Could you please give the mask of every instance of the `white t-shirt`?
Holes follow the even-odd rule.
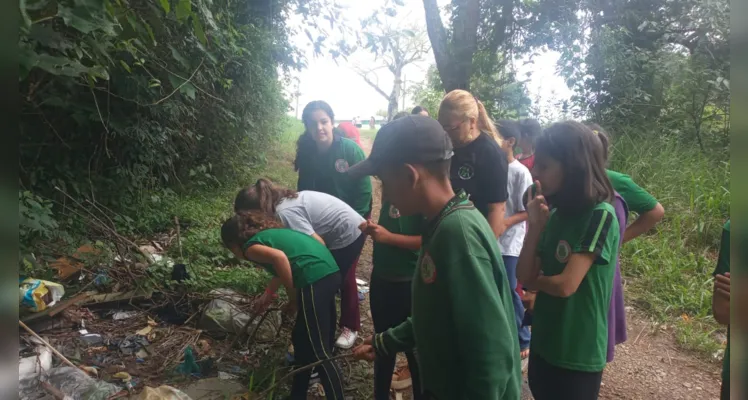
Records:
[[[353,243],[362,233],[358,227],[365,219],[359,215],[356,211],[343,201],[329,194],[313,191],[301,191],[296,198],[282,200],[276,208],[276,214],[286,227],[310,235],[316,233],[323,239],[330,250],[341,249]]]
[[[509,217],[525,210],[522,200],[523,193],[532,185],[532,178],[530,170],[516,159],[508,165],[508,174],[507,178],[508,196],[505,207],[505,218]],[[521,251],[526,232],[526,222],[521,222],[511,226],[499,237],[498,242],[502,255],[519,257]]]

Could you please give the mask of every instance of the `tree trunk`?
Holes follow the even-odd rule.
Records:
[[[472,70],[473,57],[477,48],[477,31],[480,18],[480,0],[453,0],[456,5],[453,21],[453,37],[449,43],[446,30],[443,24],[436,0],[423,0],[428,34],[434,54],[438,71],[446,93],[455,89],[469,90],[469,83]]]
[[[402,84],[402,68],[396,68],[393,70],[394,78],[394,82],[393,87],[388,99],[388,113],[387,120],[391,121],[394,116],[398,111],[399,106],[398,103],[400,97]]]

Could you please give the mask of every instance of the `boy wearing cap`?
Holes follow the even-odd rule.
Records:
[[[412,317],[400,325],[370,338],[353,351],[358,358],[372,360],[378,355],[387,356],[416,347],[423,391],[427,397],[437,399],[519,399],[521,391],[520,355],[510,288],[494,233],[485,219],[463,192],[455,194],[450,183],[449,173],[452,144],[442,126],[434,119],[418,115],[412,115],[391,122],[383,127],[376,136],[369,158],[351,168],[348,173],[355,177],[374,175],[381,179],[383,197],[393,204],[403,216],[422,214],[426,219],[422,235],[422,245],[413,278],[412,297]]]

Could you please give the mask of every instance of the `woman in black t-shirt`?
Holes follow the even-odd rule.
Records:
[[[497,238],[503,233],[506,227],[504,223],[505,203],[508,196],[507,189],[508,164],[506,154],[500,147],[501,138],[482,103],[466,90],[453,90],[444,97],[440,105],[438,116],[440,122],[452,140],[454,152],[451,163],[450,179],[455,193],[462,189],[468,194],[478,210],[485,216]]]

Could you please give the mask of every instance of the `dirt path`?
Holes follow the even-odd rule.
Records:
[[[624,399],[628,400],[651,399],[685,399],[704,400],[719,399],[720,377],[720,364],[701,360],[678,348],[671,331],[663,330],[648,320],[643,314],[632,308],[627,308],[628,342],[617,346],[615,359],[605,370],[600,396],[601,399]],[[371,398],[373,371],[364,364],[357,364],[354,369],[355,376],[351,378],[358,387],[358,393],[364,398]],[[357,268],[357,276],[369,282],[372,266],[372,242],[368,239]],[[369,308],[368,293],[361,305],[362,327],[361,337],[365,338],[373,332],[372,322],[368,315]],[[379,184],[373,179],[374,203],[372,219],[377,221],[379,214],[381,196]],[[361,142],[367,155],[371,147],[371,139],[362,137]],[[410,390],[403,392],[404,398],[410,398]],[[533,398],[526,393],[523,398]]]

